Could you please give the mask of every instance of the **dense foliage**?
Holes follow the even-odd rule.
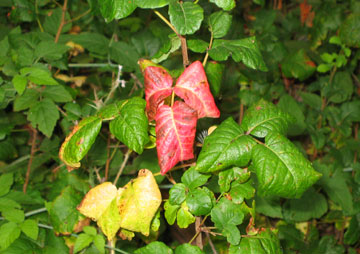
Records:
[[[133,253],[137,254],[168,253],[182,254],[191,253],[268,254],[286,253],[359,254],[360,238],[360,174],[358,129],[360,120],[360,2],[356,0],[271,0],[198,0],[192,1],[156,0],[0,0],[0,254],[47,253]]]

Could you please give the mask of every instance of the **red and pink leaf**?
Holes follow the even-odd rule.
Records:
[[[196,111],[184,103],[185,102],[176,101],[172,107],[165,105],[160,106],[157,111],[156,118],[156,134],[157,138],[156,140],[158,159],[161,171],[161,174],[165,174],[180,161],[194,158],[193,147],[195,137],[197,120],[197,115]]]
[[[197,110],[198,118],[207,117],[217,118],[220,116],[220,112],[217,107],[215,103],[214,99],[211,93],[209,85],[203,66],[200,61],[196,61],[186,68],[184,72],[180,76],[177,81],[174,90],[175,94],[182,98],[188,105]]]
[[[145,92],[146,106],[146,110],[149,120],[150,121],[154,120],[158,107],[162,105],[166,97],[170,96],[172,92],[173,87],[172,89],[173,79],[166,70],[160,67],[154,66],[150,66],[144,69],[144,74]]]

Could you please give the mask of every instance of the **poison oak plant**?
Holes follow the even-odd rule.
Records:
[[[215,1],[138,0],[126,1],[85,0],[39,1],[5,0],[0,3],[0,247],[0,254],[13,253],[173,253],[177,254],[194,253],[264,254],[293,253],[356,253],[359,242],[359,157],[358,125],[360,121],[359,42],[359,1],[260,1]]]

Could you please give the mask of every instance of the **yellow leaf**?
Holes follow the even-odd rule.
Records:
[[[121,217],[121,228],[136,232],[139,232],[146,236],[150,235],[149,234],[151,222],[160,205],[162,200],[160,191],[153,175],[149,170],[145,169],[141,169],[138,174],[138,178],[130,182],[124,187],[124,191],[120,199],[119,204],[119,210]]]
[[[77,208],[79,212],[88,217],[96,221],[100,218],[100,217],[110,205],[113,200],[117,197],[118,189],[110,182],[105,182],[93,188],[86,194],[84,198],[80,204]]]

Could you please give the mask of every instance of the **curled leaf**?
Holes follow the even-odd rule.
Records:
[[[188,105],[196,110],[198,114],[198,118],[207,117],[217,118],[220,116],[220,112],[216,106],[214,99],[211,93],[208,81],[203,67],[200,61],[197,61],[188,66],[178,79],[174,88],[175,94],[182,98]]]
[[[140,66],[143,71],[144,75],[145,90],[146,104],[146,111],[148,115],[149,121],[154,120],[158,107],[162,105],[165,98],[171,95],[172,91],[172,87],[173,79],[169,74],[164,68],[154,64],[150,61],[146,60],[139,61]]]
[[[98,117],[93,116],[84,119],[76,126],[74,128],[72,132],[67,136],[60,149],[59,154],[60,159],[68,166],[70,171],[74,168],[80,167],[80,161],[87,153],[91,147],[95,140],[101,128],[102,124],[102,120]]]
[[[193,145],[195,137],[197,119],[197,115],[196,111],[188,106],[184,102],[176,101],[172,107],[163,104],[158,110],[156,117],[156,128],[157,142],[156,140],[158,157],[161,173],[164,174],[168,171],[180,161],[194,158],[193,151]]]

